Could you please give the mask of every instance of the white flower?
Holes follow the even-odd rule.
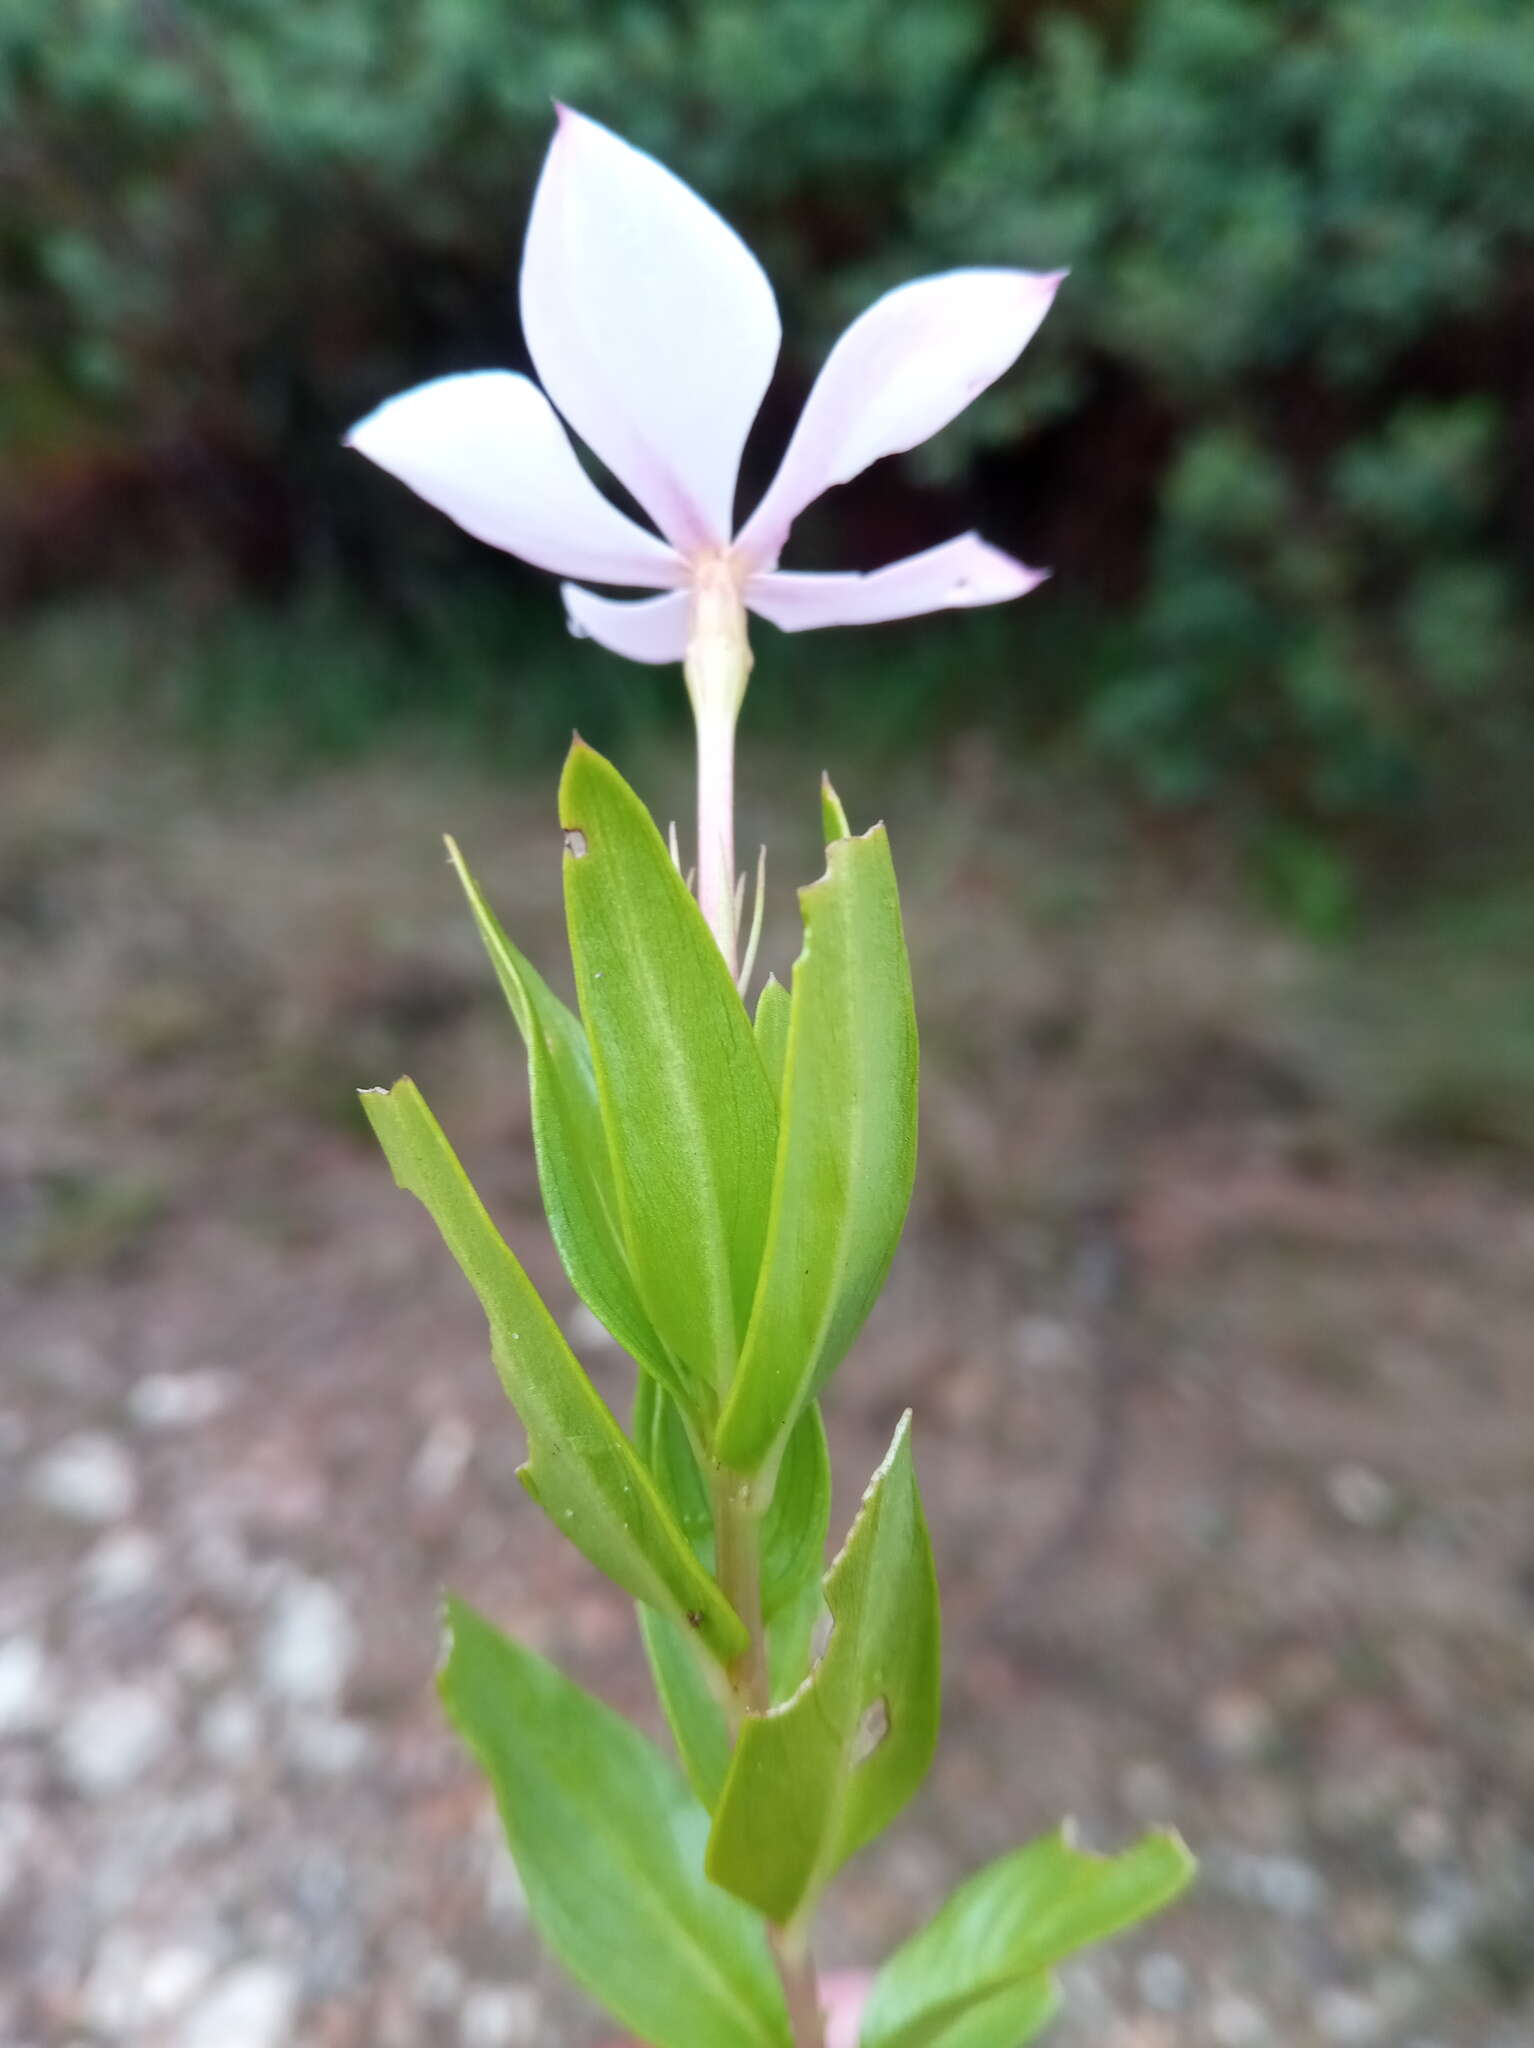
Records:
[[[719,215],[662,165],[587,118],[562,108],[529,218],[519,292],[526,341],[544,389],[509,371],[444,376],[386,402],[353,429],[347,440],[479,538],[561,576],[571,629],[639,662],[679,661],[686,651],[695,589],[726,571],[748,609],[787,631],[879,621],[1021,597],[1044,577],[970,533],[868,574],[786,572],[776,567],[794,518],[825,490],[932,436],[1010,367],[1043,320],[1063,275],[1004,269],[959,270],[907,284],[881,297],[837,342],[811,392],[776,477],[750,519],[734,533],[734,503],[741,452],[776,363],[781,330],[772,288],[755,258]],[[654,520],[652,534],[609,503],[584,472],[559,414]],[[585,581],[658,590],[661,596],[618,602],[583,588]]]

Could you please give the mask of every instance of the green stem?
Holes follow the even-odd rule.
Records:
[[[771,1682],[760,1586],[760,1512],[748,1483],[735,1474],[716,1469],[712,1483],[717,1581],[748,1628],[749,1647],[728,1671],[736,1735],[747,1717],[767,1711],[771,1704]],[[795,2048],[824,2048],[824,2027],[815,1968],[803,1933],[768,1924],[767,1933],[772,1958],[783,1989]]]
[[[684,670],[697,730],[698,808],[697,890],[699,903],[733,977],[737,971],[737,926],[734,839],[734,745],[736,724],[752,664],[737,570],[727,556],[699,563],[694,587],[692,623]],[[716,1468],[711,1483],[717,1583],[748,1629],[748,1646],[728,1671],[731,1716],[736,1737],[749,1715],[766,1713],[773,1702],[761,1592],[760,1533],[762,1509],[748,1480]],[[783,1990],[794,2048],[824,2048],[824,2026],[815,1971],[803,1930],[767,1925],[768,1944]]]

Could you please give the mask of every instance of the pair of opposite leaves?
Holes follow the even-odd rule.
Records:
[[[637,1449],[605,1407],[491,1221],[413,1082],[362,1097],[401,1183],[425,1203],[487,1310],[498,1369],[529,1434],[524,1483],[573,1542],[642,1604],[657,1684],[695,1788],[716,1817],[710,1871],[773,1919],[791,1919],[843,1859],[889,1822],[923,1775],[937,1737],[937,1592],[904,1429],[871,1488],[848,1545],[821,1590],[830,1478],[814,1395],[861,1325],[893,1256],[915,1169],[916,1036],[897,893],[883,829],[853,840],[835,795],[825,793],[828,873],[802,893],[806,940],[789,995],[770,982],[752,1025],[704,922],[642,805],[610,765],[578,742],[560,785],[571,943],[587,1032],[510,943],[453,848],[475,917],[528,1047],[540,1178],[556,1241],[577,1290],[642,1364]],[[767,1495],[764,1590],[780,1696],[800,1683],[822,1599],[836,1617],[834,1640],[803,1697],[751,1725],[733,1751],[695,1646],[725,1665],[745,1648],[745,1631],[705,1567],[709,1531],[694,1448],[738,1467]],[[859,1730],[876,1705],[883,1736],[864,1757]],[[803,1824],[784,1829],[779,1808],[792,1795]]]

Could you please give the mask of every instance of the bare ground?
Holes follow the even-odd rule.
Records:
[[[829,1961],[873,1961],[970,1866],[1070,1812],[1099,1844],[1172,1818],[1205,1860],[1194,1897],[1146,1935],[1073,1972],[1061,2048],[1513,2047],[1534,2038],[1534,1181],[1519,1145],[1408,1142],[1369,1089],[1432,1002],[1446,1059],[1472,1023],[1418,974],[1361,1012],[1336,997],[1337,969],[1262,925],[1211,865],[1155,858],[1084,805],[1028,793],[970,745],[908,780],[887,806],[908,899],[927,1053],[921,1191],[890,1292],[831,1394],[840,1526],[908,1403],[946,1598],[946,1736],[930,1783],[895,1832],[847,1873],[824,1932]],[[412,1070],[604,1387],[625,1402],[627,1369],[574,1308],[538,1218],[519,1056],[435,841],[451,825],[522,942],[559,972],[558,844],[549,797],[398,757],[278,790],[118,746],[17,745],[0,768],[0,1220],[6,1301],[0,1364],[0,2041],[22,2048],[131,2042],[150,2048],[589,2048],[603,2030],[536,1949],[481,1788],[453,1746],[431,1694],[437,1593],[448,1584],[653,1726],[630,1614],[519,1494],[519,1434],[489,1371],[480,1316],[416,1208],[393,1190],[348,1091]],[[790,877],[811,873],[813,818],[761,803],[777,857],[767,951],[782,972],[795,951]],[[640,764],[661,806],[679,787],[674,763]]]

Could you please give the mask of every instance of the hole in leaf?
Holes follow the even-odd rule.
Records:
[[[572,857],[578,859],[584,857],[587,852],[587,841],[585,833],[579,827],[571,827],[564,832],[564,849]]]
[[[859,1722],[852,1749],[852,1764],[856,1766],[868,1760],[880,1746],[888,1735],[890,1722],[887,1700],[881,1696],[872,1702],[865,1710]]]

